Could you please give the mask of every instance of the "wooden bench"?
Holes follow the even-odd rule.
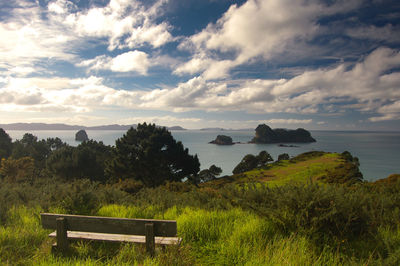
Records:
[[[44,229],[51,229],[56,231],[49,234],[49,237],[55,237],[57,242],[53,245],[56,250],[65,251],[69,249],[69,243],[68,239],[101,241],[124,242],[145,243],[147,252],[153,255],[155,248],[155,244],[165,245],[180,244],[181,238],[177,238],[177,225],[176,221],[170,220],[136,219],[90,216],[42,213],[41,218],[42,225]]]

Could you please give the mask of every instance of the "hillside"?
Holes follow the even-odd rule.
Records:
[[[324,183],[338,183],[355,182],[359,181],[360,173],[357,165],[352,162],[350,158],[346,158],[343,154],[322,152],[315,151],[301,154],[289,160],[278,161],[261,168],[257,168],[247,172],[218,179],[202,184],[203,187],[212,186],[221,187],[227,184],[232,183],[240,184],[257,182],[266,184],[269,186],[279,186],[296,183],[301,184],[317,182]]]

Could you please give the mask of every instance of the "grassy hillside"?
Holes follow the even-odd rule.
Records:
[[[188,183],[170,183],[154,188],[135,188],[135,183],[100,184],[86,180],[64,181],[56,179],[32,179],[28,181],[11,183],[4,179],[0,181],[0,265],[7,265],[368,265],[400,265],[400,186],[398,175],[377,183],[359,182],[357,161],[346,153],[342,154],[312,152],[301,155],[289,160],[274,163],[262,168],[208,182],[197,187]],[[47,237],[50,231],[41,229],[39,212],[50,212],[136,218],[177,219],[178,235],[184,239],[182,245],[163,249],[157,248],[155,257],[148,256],[143,245],[131,244],[113,244],[82,242],[73,242],[70,255],[52,254],[50,250],[52,240]]]
[[[348,181],[356,181],[354,174],[359,172],[358,167],[342,154],[336,153],[330,153],[315,151],[305,153],[297,156],[289,160],[278,161],[263,167],[254,169],[243,173],[215,180],[202,184],[205,187],[221,187],[230,183],[240,184],[247,183],[264,183],[271,187],[292,184],[302,184],[319,182],[324,183],[328,182],[333,183],[344,183]]]

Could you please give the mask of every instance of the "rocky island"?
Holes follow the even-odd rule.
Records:
[[[268,125],[264,124],[260,124],[256,129],[255,137],[249,142],[252,143],[303,143],[316,142],[316,140],[311,136],[310,132],[302,128],[299,128],[295,130],[281,129],[271,129]]]
[[[224,135],[218,135],[215,140],[214,140],[208,143],[220,145],[231,145],[236,144],[232,142],[232,138],[228,136]]]
[[[90,140],[89,139],[87,134],[85,130],[81,129],[83,130],[79,130],[75,135],[75,140],[78,141],[82,141],[80,142],[86,141]]]

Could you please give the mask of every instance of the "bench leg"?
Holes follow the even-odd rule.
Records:
[[[146,251],[152,256],[154,255],[155,249],[155,242],[154,231],[154,227],[153,223],[147,223],[145,224],[146,240]]]
[[[63,218],[57,218],[56,221],[56,236],[57,246],[57,250],[63,252],[67,251],[69,249],[69,245],[67,237],[67,224],[65,219]]]

